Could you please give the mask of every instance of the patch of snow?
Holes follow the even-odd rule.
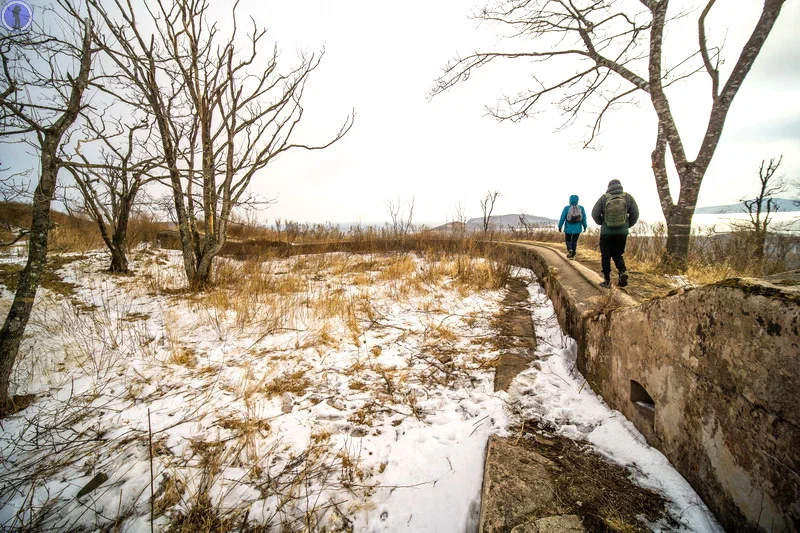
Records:
[[[184,285],[179,253],[160,252],[131,259],[135,277],[107,275],[107,253],[93,253],[62,268],[64,280],[75,284],[80,309],[45,290],[40,291],[15,377],[16,392],[37,392],[37,404],[4,421],[1,445],[0,525],[10,528],[42,518],[45,526],[63,530],[92,529],[121,517],[124,532],[149,532],[150,428],[154,445],[154,490],[163,492],[171,480],[180,480],[183,489],[168,512],[187,512],[197,491],[208,495],[215,509],[248,509],[250,519],[270,522],[316,520],[309,528],[321,532],[349,520],[356,531],[460,531],[476,529],[484,450],[489,435],[506,427],[505,401],[492,392],[493,370],[483,366],[497,355],[471,339],[491,337],[490,320],[504,292],[486,290],[464,294],[448,284],[402,295],[401,282],[377,280],[362,288],[323,270],[304,278],[304,291],[293,299],[280,327],[265,335],[260,328],[261,306],[246,324],[235,312],[216,308],[204,300],[167,293]],[[320,319],[306,309],[305,299],[335,295],[368,300],[374,317],[359,317],[358,336],[340,318]],[[305,391],[264,394],[265,387],[299,372],[308,382]],[[277,277],[297,267],[302,257],[264,263]],[[110,476],[98,489],[79,499],[75,496],[99,471]],[[454,338],[434,340],[437,327],[451,329]],[[186,351],[193,363],[175,363],[175,354]],[[452,359],[451,366],[435,358],[443,348]],[[255,423],[246,436],[238,427]],[[155,522],[164,526],[169,518],[161,515]]]
[[[678,274],[679,275],[671,275],[665,274],[664,277],[671,282],[670,283],[676,287],[685,289],[697,287],[697,284],[689,279],[687,276]]]

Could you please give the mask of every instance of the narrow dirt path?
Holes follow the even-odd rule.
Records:
[[[496,340],[497,346],[502,350],[496,370],[494,382],[495,391],[507,391],[509,386],[515,377],[526,368],[533,359],[536,346],[535,330],[531,312],[531,304],[526,281],[517,277],[509,279],[508,292],[503,302],[503,311],[496,317],[494,325],[499,334]]]

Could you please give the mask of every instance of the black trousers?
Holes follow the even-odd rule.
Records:
[[[610,280],[611,264],[612,258],[618,271],[623,272],[626,268],[623,256],[626,247],[627,235],[601,235],[599,243],[601,254],[601,266],[603,275],[606,280]]]
[[[575,252],[577,247],[577,244],[580,234],[569,234],[565,233],[565,240],[567,251],[570,252],[570,251]]]

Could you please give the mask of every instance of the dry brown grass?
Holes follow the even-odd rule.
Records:
[[[214,279],[216,285],[202,293],[188,296],[191,307],[204,317],[204,323],[214,329],[223,341],[231,332],[231,325],[238,331],[261,336],[284,330],[307,330],[311,321],[322,322],[323,328],[314,327],[297,346],[324,349],[337,346],[343,339],[360,346],[365,328],[380,322],[380,315],[374,307],[375,294],[387,294],[395,301],[409,302],[412,297],[449,289],[465,296],[477,291],[502,288],[507,281],[510,269],[507,263],[476,258],[463,254],[420,257],[412,254],[355,254],[333,253],[299,257],[289,260],[264,261],[219,259]],[[325,324],[345,326],[347,334],[331,334],[339,328],[328,328]],[[154,273],[148,282],[152,285],[159,275]],[[430,311],[438,307],[426,300]]]
[[[379,279],[385,281],[407,280],[413,277],[417,271],[417,266],[413,256],[404,254],[403,255],[391,256],[389,260],[383,264],[379,275]]]
[[[206,494],[201,494],[194,498],[187,512],[181,512],[171,521],[168,533],[229,533],[234,531],[241,513],[223,513],[218,507],[214,506]]]
[[[169,363],[183,366],[189,368],[193,368],[197,366],[197,357],[194,351],[190,348],[183,346],[179,346],[172,352],[168,361]]]
[[[58,270],[73,262],[85,259],[87,256],[77,255],[72,255],[64,256],[58,255],[49,257],[45,267],[40,278],[40,286],[62,296],[72,299],[75,294],[75,284],[64,281]],[[10,291],[15,291],[19,281],[19,276],[23,268],[23,265],[15,264],[5,263],[0,265],[0,284],[5,286]]]
[[[457,333],[446,325],[447,324],[437,323],[429,324],[426,330],[426,338],[433,340],[447,342],[455,342],[459,337]]]
[[[591,305],[592,303],[591,311],[597,314],[603,314],[607,315],[615,310],[626,306],[625,300],[623,298],[616,289],[612,287],[611,289],[605,291],[600,295],[592,298]]]
[[[49,253],[85,253],[92,250],[105,249],[106,247],[96,223],[89,218],[80,214],[68,214],[55,210],[51,210],[51,219],[53,226],[49,233],[48,248]],[[168,229],[168,224],[157,220],[151,216],[137,213],[132,215],[128,224],[127,243],[129,251],[143,243],[155,243],[159,232]],[[0,240],[5,240],[14,233],[5,229],[6,224],[16,227],[30,227],[31,213],[31,205],[14,202],[0,202]]]
[[[294,372],[282,375],[272,380],[263,387],[263,392],[269,397],[282,395],[286,393],[290,393],[296,396],[303,396],[312,384],[311,380],[306,376],[306,370],[299,370]]]
[[[199,473],[191,485],[195,487],[190,494],[186,489],[188,482],[167,480],[156,496],[157,510],[170,516],[167,531],[185,533],[228,533],[232,532],[265,533],[272,531],[296,533],[320,530],[334,518],[343,518],[338,507],[328,501],[329,495],[327,491],[335,489],[345,490],[359,497],[365,490],[353,482],[365,479],[366,474],[362,468],[358,449],[351,445],[337,451],[331,448],[329,433],[317,432],[312,435],[309,447],[297,453],[290,453],[283,466],[268,460],[275,448],[266,451],[266,457],[256,457],[248,468],[247,478],[261,493],[264,498],[277,497],[277,507],[271,516],[265,517],[266,522],[249,522],[247,510],[250,501],[234,507],[222,507],[220,494],[211,498],[211,487],[221,479],[221,473],[228,466],[248,467],[238,463],[235,444],[226,446],[220,442],[193,441],[192,446],[198,458]]]
[[[160,517],[168,510],[172,508],[180,502],[186,489],[185,485],[176,475],[164,474],[158,488],[154,494],[153,514],[154,518]]]

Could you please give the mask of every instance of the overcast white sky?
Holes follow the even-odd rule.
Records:
[[[278,201],[260,216],[272,222],[276,217],[307,222],[382,222],[388,220],[386,200],[416,198],[415,222],[433,224],[453,219],[454,205],[460,201],[469,217],[479,216],[479,200],[488,188],[501,191],[495,214],[525,213],[556,218],[571,193],[580,195],[582,203],[590,207],[614,177],[637,198],[644,220],[660,220],[661,213],[649,161],[655,134],[655,115],[647,99],[640,108],[630,107],[609,116],[595,150],[580,149],[587,132],[579,125],[554,134],[562,119],[556,109],[540,108],[545,112],[520,124],[500,123],[485,115],[484,106],[528,87],[534,66],[520,59],[478,70],[468,81],[428,102],[426,97],[442,67],[454,54],[497,48],[497,28],[476,25],[468,16],[482,0],[407,0],[401,3],[375,0],[241,0],[240,15],[248,15],[269,29],[268,37],[278,43],[286,69],[295,64],[298,52],[325,49],[326,55],[307,86],[304,119],[298,141],[319,142],[330,138],[353,107],[357,113],[355,125],[346,138],[324,152],[295,151],[281,156],[254,180],[254,190]],[[732,203],[754,191],[761,159],[784,154],[783,174],[800,179],[800,49],[796,32],[800,24],[800,0],[789,1],[732,107],[722,140],[701,189],[699,206]],[[710,20],[711,41],[726,38],[727,68],[732,66],[764,3],[757,0],[727,0],[714,6]],[[672,107],[689,150],[699,145],[711,100],[708,77],[700,74],[695,85],[682,85],[672,93]],[[668,59],[677,57],[676,48],[696,43],[696,16],[669,30],[666,47]],[[221,20],[229,21],[232,2],[212,1],[213,11]],[[0,159],[13,160],[17,156],[7,152]],[[673,0],[677,6],[694,4]]]
[[[484,114],[483,105],[495,103],[501,95],[524,89],[533,67],[521,59],[477,72],[469,81],[429,102],[425,97],[445,62],[455,54],[490,48],[496,41],[495,27],[479,26],[467,17],[480,0],[408,0],[401,3],[363,0],[245,0],[241,9],[269,28],[271,38],[278,41],[286,61],[292,61],[298,49],[317,50],[324,46],[327,54],[307,89],[305,138],[321,139],[335,130],[352,106],[358,111],[355,126],[343,141],[324,152],[295,152],[283,156],[261,176],[255,190],[279,199],[264,215],[306,221],[386,221],[385,200],[416,197],[416,222],[441,222],[452,217],[454,203],[462,202],[469,216],[478,216],[480,195],[488,188],[502,191],[496,213],[520,212],[555,217],[571,193],[581,195],[582,203],[593,204],[611,178],[618,178],[637,199],[646,220],[662,217],[649,163],[654,137],[654,113],[648,104],[620,112],[607,121],[597,150],[579,149],[586,130],[578,126],[553,134],[560,118],[556,110],[519,124],[499,123]],[[730,111],[721,143],[702,187],[699,206],[733,202],[753,189],[760,159],[785,154],[783,172],[792,177],[800,176],[800,56],[796,31],[800,24],[800,1],[788,1],[778,22]],[[740,39],[748,34],[761,7],[757,0],[736,0],[716,4],[710,22],[711,38],[727,36],[726,49],[729,66],[738,58]],[[702,135],[711,93],[703,74],[700,90],[677,95],[673,103],[686,141],[693,146]],[[695,17],[688,27],[672,29],[666,45],[696,41]]]

